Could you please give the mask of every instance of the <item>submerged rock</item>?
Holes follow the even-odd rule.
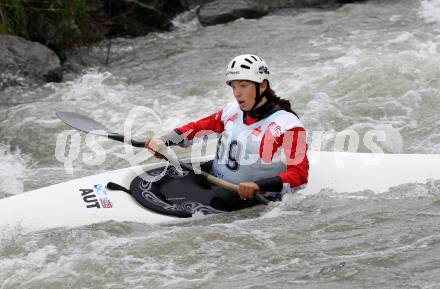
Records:
[[[51,50],[45,46],[39,43],[26,40],[20,37],[10,35],[0,34],[0,89],[11,85],[15,85],[16,80],[21,78],[28,81],[45,82],[60,82],[62,79],[62,70],[59,57]],[[10,79],[11,83],[8,82],[8,76],[12,75],[16,77]]]
[[[198,15],[200,23],[205,26],[219,24],[229,22],[241,18],[258,18],[265,15],[272,10],[283,8],[319,7],[324,7],[324,8],[336,6],[347,3],[359,2],[363,2],[367,0],[269,0],[214,0],[180,0],[188,7],[194,7],[194,5],[201,5],[198,11]]]
[[[267,5],[263,5],[257,2],[259,1],[245,0],[217,0],[212,2],[206,3],[199,8],[198,14],[199,20],[202,25],[212,25],[224,23],[240,18],[256,18],[260,17],[268,13]]]

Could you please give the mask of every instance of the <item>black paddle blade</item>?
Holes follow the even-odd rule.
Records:
[[[104,136],[108,136],[110,134],[114,134],[110,130],[100,123],[88,117],[72,112],[66,112],[60,111],[62,112],[56,112],[56,114],[63,122],[72,127],[81,131],[98,135]]]

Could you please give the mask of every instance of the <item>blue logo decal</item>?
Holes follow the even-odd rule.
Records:
[[[95,185],[94,185],[96,192],[97,195],[107,195],[107,191],[106,191],[104,186],[101,184],[97,184]]]

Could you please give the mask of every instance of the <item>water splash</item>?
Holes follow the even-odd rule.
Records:
[[[95,70],[89,70],[79,78],[69,83],[70,84],[66,91],[63,91],[62,98],[64,100],[83,100],[81,101],[96,99],[108,98],[115,95],[113,94],[109,94],[109,90],[106,84],[106,80],[110,79],[113,75],[107,71],[102,73]],[[120,99],[112,97],[114,98],[109,99],[113,102],[119,102]]]
[[[188,11],[186,11],[178,15],[171,21],[174,26],[177,30],[178,31],[184,31],[188,32],[196,30],[200,28],[201,26],[197,16],[197,11],[198,7],[196,7]]]
[[[420,15],[424,18],[427,23],[439,23],[440,25],[440,1],[438,0],[422,0],[421,2],[421,6],[419,12]]]
[[[30,160],[26,155],[21,154],[20,150],[11,151],[9,147],[3,144],[0,144],[0,163],[2,164],[0,167],[0,198],[4,198],[5,196],[24,192],[23,191],[23,176],[27,166]]]

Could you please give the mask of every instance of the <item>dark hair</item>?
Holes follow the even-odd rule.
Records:
[[[298,115],[292,110],[290,101],[289,100],[278,97],[275,92],[270,86],[268,80],[267,82],[268,86],[265,92],[264,91],[264,96],[270,101],[274,101],[276,105],[280,106],[283,109],[287,111],[292,113],[298,117]]]

